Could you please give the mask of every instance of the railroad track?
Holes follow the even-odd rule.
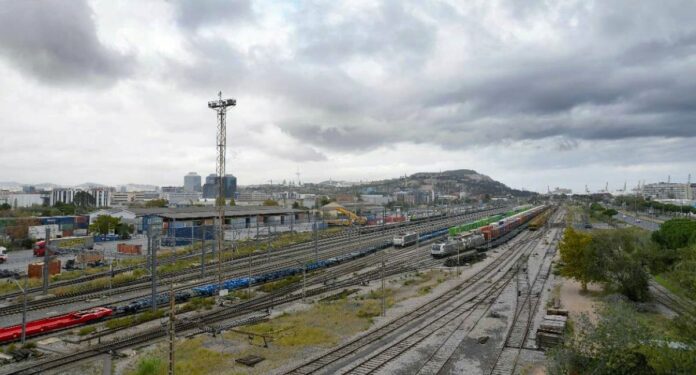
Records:
[[[482,308],[486,311],[489,306],[502,292],[512,280],[513,273],[510,268],[503,276],[495,278],[491,285],[478,284],[479,287],[483,286],[483,290],[473,290],[469,292],[470,297],[461,302],[457,301],[454,306],[448,308],[443,312],[435,312],[442,306],[437,306],[428,313],[434,315],[407,334],[387,345],[383,346],[374,353],[363,360],[358,364],[351,367],[346,371],[340,370],[345,374],[372,374],[434,334],[441,333],[449,337],[460,326]]]
[[[493,209],[465,212],[449,216],[439,216],[429,220],[422,219],[412,222],[407,222],[385,226],[377,226],[366,228],[347,229],[339,233],[326,235],[320,233],[320,242],[333,241],[338,242],[352,239],[356,233],[360,236],[365,234],[382,233],[394,233],[398,231],[410,229],[410,226],[421,225],[429,225],[448,220],[457,220],[467,216],[488,215],[504,212],[511,207],[497,207]],[[104,277],[108,277],[110,274],[109,270],[90,275],[86,275],[71,280],[59,281],[51,284],[50,288],[68,286],[82,283]],[[191,253],[182,256],[178,256],[167,257],[158,261],[159,265],[164,265],[172,263],[182,259],[193,259],[201,256],[201,251],[197,250]],[[284,248],[282,251],[300,250],[313,247],[314,243],[310,240],[299,244],[294,244]],[[141,264],[114,269],[114,275],[131,271],[144,267]],[[0,298],[13,298],[21,295],[21,292],[12,292],[0,296]],[[38,287],[29,289],[29,293],[41,292],[42,288]],[[235,258],[238,259],[246,257],[246,255]],[[166,277],[167,273],[159,276]],[[207,252],[208,256],[213,252]]]
[[[147,343],[158,338],[162,337],[166,334],[161,328],[155,328],[124,338],[118,338],[110,342],[96,345],[89,349],[37,362],[21,368],[11,370],[4,374],[35,374],[40,373],[76,362],[126,348]],[[191,321],[178,321],[176,327],[177,333],[207,327],[216,322],[225,320],[301,299],[302,295],[298,292],[301,286],[297,285],[290,285],[271,294],[267,295],[223,309],[211,312]],[[348,287],[363,281],[378,279],[381,274],[381,269],[374,269],[351,279],[343,280],[330,285],[307,290],[306,296],[309,297]],[[383,273],[387,276],[401,273],[414,268],[423,258],[413,257],[412,253],[424,248],[411,248],[389,259],[397,262],[386,267]],[[325,279],[337,278],[353,272],[352,268],[346,267],[341,274],[324,275]]]
[[[556,231],[550,247],[544,252],[544,256],[540,263],[539,268],[533,280],[529,280],[528,268],[522,268],[518,270],[517,297],[517,304],[511,327],[506,335],[503,348],[498,354],[494,365],[490,372],[491,375],[506,375],[513,374],[519,361],[520,352],[523,348],[536,349],[535,347],[526,346],[526,342],[532,330],[533,320],[538,308],[543,290],[551,270],[551,260],[555,254],[555,246],[560,232]]]
[[[662,304],[676,313],[687,317],[696,318],[696,304],[680,297],[674,295],[668,290],[654,280],[650,280],[649,285],[650,292],[654,300]]]
[[[413,310],[386,324],[346,343],[287,372],[287,374],[310,374],[317,373],[324,370],[329,366],[352,355],[363,348],[379,340],[415,320],[425,316],[443,304],[448,302],[460,295],[467,290],[473,285],[501,267],[513,254],[517,244],[508,246],[505,252],[485,267],[470,278],[461,282],[458,286]],[[374,367],[375,363],[370,363],[368,367]]]
[[[345,239],[332,239],[331,242],[320,244],[320,255],[325,259],[359,249],[361,244],[373,244],[394,234],[399,229],[393,228],[384,232],[371,233],[364,237],[358,237],[353,244],[342,245],[336,250],[330,249],[340,243]],[[28,310],[36,310],[103,297],[108,289],[94,292],[77,292],[73,294],[51,297],[28,303]],[[283,268],[296,266],[293,259],[305,255],[313,255],[314,248],[312,244],[303,249],[298,249],[292,252],[279,251],[273,254],[273,264],[252,270],[252,274],[261,274]],[[491,214],[494,212],[482,212],[455,218],[445,218],[443,222],[420,223],[409,229],[422,231],[431,229],[435,230],[450,226],[462,220],[469,220],[474,219],[478,216]],[[226,278],[243,276],[247,274],[248,258],[235,258],[223,266]],[[188,269],[169,276],[159,277],[158,285],[165,285],[172,282],[181,283],[199,279],[200,271]],[[136,282],[121,284],[110,292],[118,295],[119,291],[149,290],[150,286],[149,276]],[[0,308],[0,315],[19,314],[22,310],[21,304],[15,304]],[[264,253],[252,255],[252,264],[267,264],[271,255]],[[212,276],[194,285],[188,285],[179,289],[184,289],[216,282],[216,276]],[[217,273],[217,263],[206,265],[206,270],[213,274]],[[147,293],[139,296],[117,301],[109,304],[121,303],[145,297]]]

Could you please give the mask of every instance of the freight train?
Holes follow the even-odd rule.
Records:
[[[551,213],[551,210],[545,210],[545,211],[541,213],[530,221],[528,227],[530,231],[535,231],[539,229],[545,225]]]
[[[450,237],[447,241],[434,244],[431,247],[431,255],[435,258],[447,257],[462,252],[473,249],[484,250],[487,246],[494,247],[509,239],[507,235],[526,223],[545,209],[543,205],[517,213],[511,211],[512,214],[505,218],[500,215],[496,215],[478,220],[475,222],[465,224],[449,229]],[[453,237],[452,233],[457,233]]]

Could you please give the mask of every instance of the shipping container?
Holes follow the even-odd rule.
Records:
[[[28,229],[28,237],[37,240],[41,240],[45,239],[46,228],[50,228],[50,234],[51,238],[55,238],[61,235],[59,225],[55,224],[48,224],[46,225],[30,226]]]
[[[44,262],[38,262],[36,263],[30,263],[28,266],[28,274],[29,278],[42,278],[43,274]],[[48,271],[49,275],[55,275],[61,273],[61,260],[55,259],[50,261],[48,267]]]
[[[140,255],[142,252],[142,245],[133,245],[122,243],[121,243],[117,245],[117,251],[120,253],[125,254],[129,254]]]

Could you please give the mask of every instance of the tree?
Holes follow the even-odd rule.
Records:
[[[610,217],[610,218],[618,214],[618,211],[617,211],[613,209],[608,209],[603,212],[603,215]]]
[[[165,199],[155,199],[145,202],[145,207],[152,208],[156,208],[160,207],[161,208],[168,207],[168,201]]]
[[[116,226],[116,228],[115,233],[119,235],[121,239],[130,239],[131,235],[134,231],[134,226],[126,223],[123,223],[119,222]]]
[[[11,239],[15,240],[28,238],[28,228],[31,226],[41,225],[40,224],[39,220],[33,219],[17,219],[13,224],[6,227],[5,232]]]
[[[559,246],[562,265],[560,270],[562,275],[580,281],[583,291],[587,291],[587,284],[590,282],[602,281],[603,277],[602,266],[599,258],[596,253],[594,248],[590,246],[592,238],[589,234],[578,232],[569,227],[565,230],[563,239]]]
[[[56,202],[54,206],[55,209],[58,210],[58,214],[61,215],[74,215],[76,211],[76,206],[73,204],[66,204],[62,202]],[[50,209],[47,209],[47,214],[41,216],[52,216],[52,213]]]
[[[234,207],[232,206],[236,206],[236,200],[235,202],[234,198],[230,198],[229,206]]]
[[[622,302],[607,305],[602,311],[596,326],[592,325],[587,316],[583,315],[575,325],[575,334],[568,335],[564,346],[551,350],[548,369],[550,374],[654,374],[655,372],[648,364],[649,360],[642,350],[650,338],[650,328],[638,318],[632,307]]]
[[[325,205],[331,203],[332,200],[328,197],[326,196],[322,196],[320,199],[320,207]]]
[[[116,231],[120,223],[120,218],[113,217],[106,215],[100,215],[89,227],[90,232],[103,235],[108,234],[111,230]]]
[[[218,207],[220,207],[225,206],[225,198],[223,197],[217,197],[215,202],[215,206]]]
[[[73,204],[78,207],[85,208],[94,207],[96,204],[96,200],[94,196],[87,192],[83,191],[78,191],[74,196],[73,200]]]
[[[0,210],[8,210],[12,209],[12,206],[11,205],[6,203],[2,203],[1,205],[0,203]]]
[[[685,247],[690,243],[696,243],[696,221],[688,219],[678,218],[669,220],[663,223],[658,231],[653,232],[652,239],[663,248],[673,249],[677,249]]]
[[[263,206],[278,206],[278,202],[272,199],[267,199],[263,201]]]
[[[608,282],[607,287],[615,287],[617,291],[634,301],[645,301],[649,299],[649,290],[648,286],[649,276],[644,265],[643,250],[649,242],[649,238],[640,231],[633,229],[618,229],[592,232],[590,245],[591,253],[598,258],[598,264],[602,265],[596,270],[603,273],[602,280]]]

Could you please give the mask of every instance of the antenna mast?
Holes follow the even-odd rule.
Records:
[[[218,209],[218,229],[217,237],[218,259],[218,274],[219,290],[222,290],[222,274],[221,270],[222,256],[221,256],[224,240],[225,192],[225,186],[224,182],[225,172],[226,142],[226,113],[227,107],[236,106],[236,99],[222,99],[221,90],[218,94],[218,100],[208,101],[208,107],[217,112],[217,151],[216,168],[218,188],[218,197],[217,201]]]

